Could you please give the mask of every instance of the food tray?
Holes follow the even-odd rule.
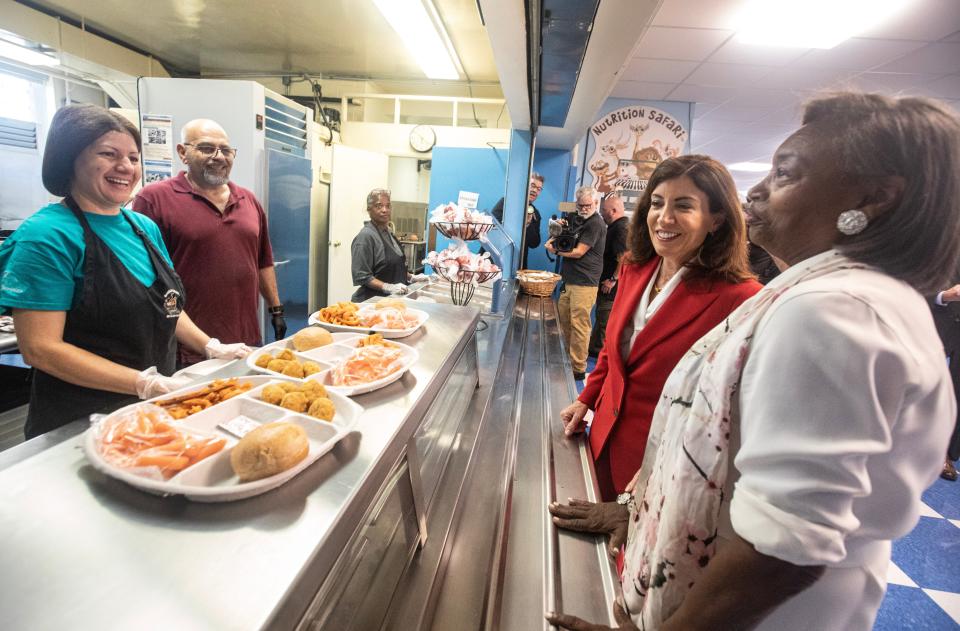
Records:
[[[340,393],[331,390],[327,392],[337,412],[331,423],[260,401],[259,394],[265,385],[286,380],[264,376],[238,377],[240,383],[252,383],[254,387],[245,393],[217,404],[177,422],[177,426],[199,435],[212,435],[226,439],[226,446],[219,452],[185,469],[168,480],[160,480],[139,476],[129,470],[115,466],[102,458],[96,446],[97,427],[88,428],[83,442],[85,454],[93,467],[107,475],[150,493],[161,495],[182,495],[197,502],[221,502],[238,500],[262,494],[287,482],[333,448],[338,441],[349,432],[363,411],[361,407]],[[270,477],[240,484],[230,465],[230,452],[239,440],[216,426],[240,415],[261,424],[277,421],[286,421],[300,426],[306,431],[310,445],[307,457],[292,468]],[[166,399],[203,388],[212,382],[203,382],[147,401],[146,403]],[[108,420],[143,403],[136,403],[108,415]]]
[[[281,350],[290,350],[299,361],[313,361],[320,364],[322,369],[329,369],[332,365],[324,361],[319,361],[304,354],[310,351],[299,352],[294,349],[292,339],[288,338],[271,343],[256,349],[247,356],[245,360],[246,365],[250,370],[283,379],[296,379],[255,365],[256,359],[264,354],[274,355]],[[347,342],[361,338],[364,334],[341,332],[336,332],[331,334],[334,343]]]
[[[363,333],[361,334],[374,333],[380,333],[384,338],[391,339],[396,339],[406,337],[414,333],[421,328],[429,317],[427,312],[412,308],[407,307],[406,311],[418,317],[418,325],[407,329],[389,329],[381,326],[367,327],[356,327],[327,323],[319,319],[319,312],[312,313],[308,320],[310,324],[317,324],[331,331],[340,332]]]
[[[340,386],[332,385],[332,369],[342,361],[349,357],[357,348],[357,341],[366,336],[356,334],[353,339],[332,344],[300,353],[306,358],[317,363],[330,365],[331,369],[321,371],[307,378],[319,381],[329,392],[337,392],[346,396],[354,396],[380,389],[400,379],[419,358],[419,352],[412,347],[398,342],[390,342],[401,351],[401,368],[387,376],[377,380],[353,386]]]

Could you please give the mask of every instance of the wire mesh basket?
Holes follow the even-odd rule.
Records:
[[[493,227],[493,223],[455,222],[433,222],[439,232],[444,236],[448,238],[466,241],[476,240],[490,231]]]
[[[451,288],[450,293],[453,304],[459,306],[466,306],[473,298],[476,288],[480,284],[496,278],[500,275],[500,271],[484,272],[460,268],[454,273],[449,270],[446,265],[439,264],[434,267],[437,274],[449,282]]]

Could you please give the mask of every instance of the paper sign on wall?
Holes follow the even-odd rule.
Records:
[[[476,209],[478,205],[479,193],[464,191],[459,191],[458,200],[458,205],[465,208]]]
[[[142,118],[141,130],[143,147],[143,161],[144,169],[143,180],[146,184],[172,177],[173,173],[173,143],[172,116],[166,115],[144,114]]]

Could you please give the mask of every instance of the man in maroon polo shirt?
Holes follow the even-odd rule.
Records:
[[[175,267],[183,282],[186,292],[186,311],[201,329],[225,343],[241,342],[255,347],[262,344],[258,315],[258,299],[261,294],[268,304],[276,339],[282,339],[287,330],[279,297],[265,213],[252,192],[229,181],[229,176],[236,153],[222,127],[212,120],[198,119],[185,124],[177,151],[187,170],[172,178],[146,186],[134,200],[133,209],[153,219],[158,225]],[[184,365],[195,363],[203,358],[179,347],[177,360]]]

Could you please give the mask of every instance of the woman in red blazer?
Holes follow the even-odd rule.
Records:
[[[721,163],[703,155],[685,155],[663,161],[651,176],[644,195],[630,223],[629,249],[620,268],[616,298],[607,324],[605,345],[580,397],[560,413],[567,435],[583,431],[587,409],[594,410],[589,439],[603,501],[614,501],[642,465],[652,416],[666,379],[683,354],[700,338],[761,288],[749,269],[744,221],[733,178]]]

